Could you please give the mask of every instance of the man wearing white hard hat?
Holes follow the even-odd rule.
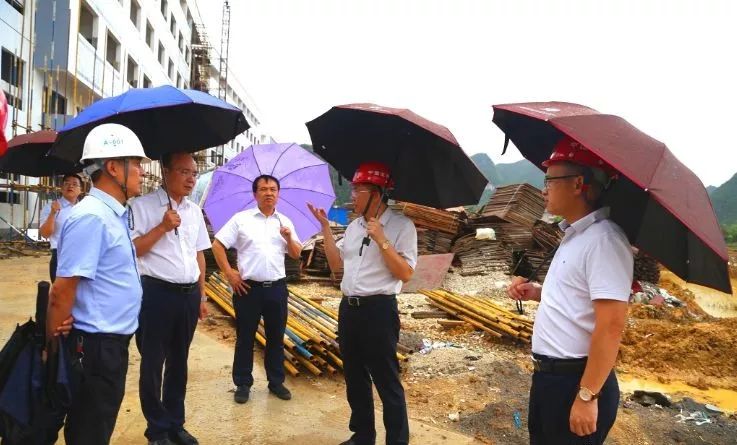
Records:
[[[88,196],[73,208],[63,225],[58,247],[57,277],[50,292],[46,332],[54,332],[69,316],[73,316],[73,327],[67,341],[73,371],[70,378],[74,392],[64,428],[65,441],[69,444],[109,444],[124,393],[128,362],[128,344],[137,327],[142,295],[142,290],[137,268],[135,248],[130,237],[133,222],[126,204],[129,198],[140,195],[143,176],[141,162],[147,159],[139,139],[129,128],[116,124],[103,124],[91,130],[85,141],[81,162],[87,165],[84,171],[92,177],[93,186]]]

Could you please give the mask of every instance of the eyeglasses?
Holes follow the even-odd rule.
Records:
[[[544,179],[544,188],[548,188],[551,181],[563,179],[574,178],[582,175],[570,174],[569,175],[553,176],[545,176]]]
[[[81,187],[80,184],[79,184],[75,182],[63,182],[62,185],[64,187],[68,187],[77,188]]]
[[[173,170],[175,171],[182,176],[186,176],[184,177],[190,176],[193,178],[197,179],[199,175],[199,173],[195,170],[177,168]]]

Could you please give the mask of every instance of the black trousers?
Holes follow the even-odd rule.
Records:
[[[288,310],[288,294],[286,283],[282,281],[270,287],[263,287],[252,285],[247,295],[241,296],[234,293],[233,298],[236,320],[236,342],[232,376],[235,386],[245,385],[249,387],[253,385],[253,356],[255,336],[262,315],[266,342],[264,363],[269,387],[275,387],[281,385],[285,381],[283,339],[286,326]]]
[[[49,274],[51,283],[55,282],[57,267],[57,249],[51,249],[51,256],[49,266]]]
[[[142,277],[143,298],[139,318],[139,327],[136,333],[136,344],[141,355],[139,386],[139,396],[143,413],[147,421],[146,437],[150,440],[159,440],[167,437],[168,432],[181,431],[185,422],[185,399],[188,374],[188,354],[198,320],[201,295],[198,285],[185,291]]]
[[[359,445],[374,444],[376,435],[372,386],[373,381],[383,405],[383,420],[386,431],[386,445],[408,444],[409,432],[407,411],[404,391],[400,378],[398,361],[396,357],[400,325],[396,298],[375,300],[364,303],[357,307],[348,305],[348,300],[344,297],[340,304],[338,330],[340,351],[343,360],[347,397],[351,410],[349,428],[354,433],[353,438]]]
[[[71,380],[73,391],[72,404],[67,415],[64,431],[66,444],[109,444],[115,425],[124,394],[128,362],[128,347],[131,336],[108,334],[92,334],[77,330],[72,330],[67,342],[73,362]],[[77,351],[80,344],[82,352]]]
[[[572,405],[577,395],[582,373],[557,373],[535,372],[532,377],[532,384],[529,403],[529,415],[528,426],[531,445],[599,445],[603,443],[616,418],[620,395],[616,374],[612,371],[601,390],[601,395],[597,400],[598,408],[597,431],[592,435],[581,437],[570,431],[569,415]]]

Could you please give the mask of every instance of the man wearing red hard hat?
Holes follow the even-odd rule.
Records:
[[[529,402],[529,428],[531,444],[562,444],[579,443],[585,436],[587,444],[602,444],[615,421],[620,395],[616,376],[613,370],[625,323],[633,274],[633,256],[627,237],[621,228],[609,219],[609,208],[601,206],[602,198],[617,172],[597,155],[565,135],[556,145],[550,158],[542,163],[547,170],[543,192],[548,212],[565,218],[560,225],[565,234],[551,262],[544,284],[531,283],[520,277],[514,277],[507,291],[513,299],[540,301],[533,331],[532,346],[534,371]]]
[[[340,445],[374,445],[376,438],[372,389],[372,381],[382,401],[387,445],[408,444],[409,430],[405,397],[399,374],[399,368],[396,356],[400,325],[396,297],[405,282],[411,278],[417,261],[417,233],[412,221],[387,207],[387,193],[393,186],[391,173],[386,165],[376,162],[368,162],[360,165],[354,175],[351,186],[351,195],[355,212],[361,216],[350,223],[341,242],[337,244],[333,238],[325,211],[308,205],[315,218],[321,223],[329,265],[333,274],[343,270],[341,289],[344,296],[340,304],[338,333],[340,350],[343,361],[347,395],[352,412],[348,428],[353,432],[352,437]]]
[[[7,150],[7,139],[5,135],[5,128],[7,124],[8,109],[7,100],[2,90],[0,90],[0,156],[4,155]]]

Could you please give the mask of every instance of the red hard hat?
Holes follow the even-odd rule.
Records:
[[[542,163],[545,168],[557,162],[569,162],[589,167],[598,168],[604,171],[609,178],[613,177],[617,175],[617,171],[595,154],[579,143],[568,136],[564,136],[555,146],[550,158]]]
[[[7,148],[7,139],[4,132],[7,122],[8,113],[8,109],[7,100],[2,90],[0,90],[0,157],[6,152]]]
[[[392,188],[394,185],[394,181],[392,180],[389,168],[385,164],[378,162],[363,162],[356,170],[352,180],[352,184],[372,184],[382,188]]]

